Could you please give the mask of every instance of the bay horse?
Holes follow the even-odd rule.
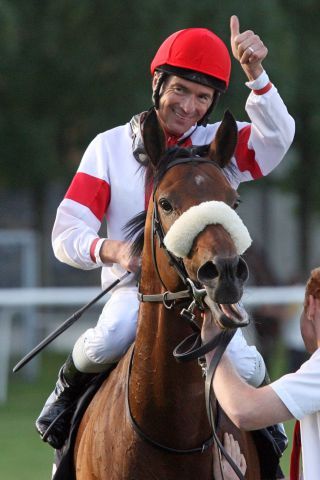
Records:
[[[144,122],[144,144],[153,169],[154,191],[146,216],[139,295],[141,300],[135,345],[130,348],[93,398],[81,422],[75,443],[74,460],[77,480],[196,480],[213,480],[213,451],[210,440],[212,433],[206,412],[202,372],[197,361],[186,363],[177,362],[172,353],[180,341],[191,334],[190,322],[186,322],[179,314],[186,302],[200,305],[195,292],[205,292],[211,308],[234,327],[245,321],[236,305],[243,293],[243,285],[248,275],[246,264],[240,255],[236,237],[230,224],[226,228],[223,221],[211,221],[199,226],[190,234],[186,231],[190,224],[186,214],[195,208],[218,203],[237,217],[234,211],[239,201],[237,192],[232,188],[223,171],[230,163],[237,141],[237,128],[231,113],[226,113],[215,138],[204,157],[184,149],[178,149],[165,154],[165,136],[152,112]],[[239,431],[220,410],[217,430],[220,437],[227,430],[238,440],[248,466],[245,478],[249,480],[260,480],[258,453],[250,433]],[[201,322],[198,308],[194,308],[194,323]],[[198,210],[194,211],[191,222],[204,215]],[[180,219],[183,224],[175,231],[171,230]],[[188,312],[193,316],[192,308]]]

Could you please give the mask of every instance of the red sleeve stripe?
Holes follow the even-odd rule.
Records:
[[[90,249],[90,256],[93,262],[96,263],[95,249],[97,244],[100,239],[99,237],[95,239],[92,243]]]
[[[251,132],[251,126],[249,125],[239,131],[237,146],[235,152],[235,156],[238,167],[241,172],[249,171],[253,178],[256,179],[262,177],[263,175],[257,162],[255,158],[255,151],[248,148],[248,143]]]
[[[73,179],[71,184],[65,196],[65,198],[75,201],[89,208],[99,221],[101,221],[108,207],[110,200],[110,186],[106,181],[82,172],[78,172]]]
[[[262,95],[268,92],[272,87],[272,83],[270,81],[266,86],[258,90],[253,90],[253,92],[257,95]]]

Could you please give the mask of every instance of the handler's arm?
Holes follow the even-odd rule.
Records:
[[[246,430],[252,430],[262,428],[291,419],[293,416],[271,387],[269,385],[257,389],[247,384],[238,376],[226,354],[224,354],[217,369],[214,379],[213,384],[214,391],[219,402],[223,409],[233,422],[240,428]]]

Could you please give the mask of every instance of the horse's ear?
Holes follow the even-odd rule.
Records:
[[[142,134],[145,150],[147,154],[150,159],[153,166],[155,167],[164,153],[166,148],[166,142],[165,135],[159,123],[155,109],[153,109],[148,112],[146,117],[143,123],[143,130]]]
[[[209,151],[209,157],[218,162],[218,163],[222,168],[228,165],[234,153],[237,144],[238,132],[236,121],[231,112],[228,109],[224,114],[222,121],[218,129],[215,137],[210,146]]]

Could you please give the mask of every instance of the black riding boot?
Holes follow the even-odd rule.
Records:
[[[84,373],[77,370],[75,366],[71,355],[70,354],[65,363],[60,370],[55,388],[47,400],[37,420],[35,425],[43,440],[50,444],[53,448],[58,449],[62,448],[69,434],[71,420],[76,407],[76,401],[84,391],[88,383],[96,374]],[[48,435],[46,435],[47,430],[53,422],[61,413],[61,416],[53,426]]]

